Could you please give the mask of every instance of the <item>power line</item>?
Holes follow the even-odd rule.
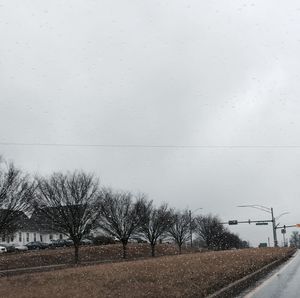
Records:
[[[0,146],[25,146],[54,147],[84,147],[114,148],[146,148],[153,149],[157,148],[166,149],[300,149],[300,145],[157,145],[135,144],[91,144],[69,143],[44,143],[34,142],[30,143],[22,142],[0,142]]]

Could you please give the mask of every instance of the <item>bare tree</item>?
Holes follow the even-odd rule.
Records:
[[[292,231],[290,238],[290,244],[298,248],[300,247],[300,236],[298,231]]]
[[[38,190],[35,202],[36,202],[37,213],[38,212],[43,215],[49,226],[54,230],[70,237],[74,243],[75,254],[74,258],[76,265],[79,260],[79,250],[80,242],[84,235],[86,235],[94,224],[97,218],[99,209],[98,198],[99,193],[98,190],[98,180],[91,174],[75,171],[77,172],[64,174],[60,173],[54,173],[50,178],[37,178],[38,182]]]
[[[141,234],[149,241],[151,248],[151,254],[153,258],[155,255],[155,248],[158,239],[162,237],[168,230],[172,221],[171,212],[168,207],[166,203],[157,208],[151,206],[148,210],[145,220],[141,226],[140,229]]]
[[[182,248],[183,243],[184,243],[189,239],[190,235],[190,231],[191,229],[189,211],[187,210],[183,210],[185,211],[181,211],[173,212],[172,217],[171,224],[169,227],[168,231],[171,236],[174,240],[177,245],[179,250],[179,254],[181,254]]]
[[[196,222],[195,230],[196,234],[200,237],[205,241],[208,248],[213,249],[219,249],[221,245],[222,240],[224,240],[223,236],[227,236],[225,235],[224,234],[225,230],[218,217],[210,215],[205,215],[207,216],[199,216],[195,218],[195,224]]]
[[[35,184],[31,180],[28,175],[25,175],[11,163],[7,164],[2,160],[0,158],[0,234],[9,234],[14,232],[17,228],[18,224],[18,220],[22,217],[24,217],[26,212],[28,212],[31,206],[29,202],[33,199],[35,188]]]
[[[145,220],[145,217],[150,207],[152,202],[148,202],[143,195],[138,197],[133,202],[133,195],[128,192],[114,192],[108,189],[104,189],[102,193],[102,198],[100,202],[101,209],[100,213],[99,222],[99,227],[112,236],[117,238],[122,243],[123,247],[123,258],[126,258],[128,240],[141,226]]]
[[[238,248],[243,248],[243,243],[239,236],[237,234],[231,233],[228,229],[224,228],[223,233],[220,235],[219,240],[219,246],[218,244],[219,249],[224,250],[235,248],[240,249]]]

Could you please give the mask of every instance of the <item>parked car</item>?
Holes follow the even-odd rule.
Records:
[[[51,240],[51,242],[49,246],[52,248],[61,247],[68,247],[73,245],[73,241],[68,239],[59,239],[55,240]]]
[[[65,242],[61,240],[57,239],[59,240],[51,240],[51,243],[49,245],[50,248],[63,247],[65,246]]]
[[[7,250],[6,247],[2,246],[0,246],[0,253],[4,253],[8,251]]]
[[[143,238],[136,237],[131,238],[129,239],[129,243],[147,243],[147,241],[142,239]]]
[[[28,247],[24,245],[17,245],[16,247],[15,245],[15,250],[18,252],[23,251],[27,251],[28,249]]]
[[[65,240],[67,244],[67,246],[73,246],[74,244],[73,240],[69,239]]]
[[[1,246],[5,247],[8,253],[9,252],[15,252],[16,250],[14,245],[8,244],[1,244]]]
[[[114,244],[119,241],[116,240],[112,237],[110,236],[100,235],[93,238],[93,244],[96,245],[101,245]]]
[[[34,250],[45,249],[49,247],[50,246],[46,243],[41,242],[37,241],[33,242],[30,242],[25,245],[28,247],[28,250]]]
[[[82,239],[80,242],[81,245],[92,245],[93,243],[93,241],[89,239]]]

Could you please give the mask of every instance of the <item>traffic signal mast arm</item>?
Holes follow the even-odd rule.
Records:
[[[300,225],[298,224],[294,225],[288,225],[280,226],[276,226],[276,229],[284,229],[292,227],[300,227]]]
[[[246,221],[230,220],[227,222],[222,222],[221,224],[235,225],[245,223],[251,224],[252,223],[262,223],[260,224],[266,223],[266,224],[270,222],[272,222],[272,220],[250,220],[250,219]]]

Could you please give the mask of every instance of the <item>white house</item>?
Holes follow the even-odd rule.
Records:
[[[39,214],[35,213],[29,218],[23,213],[19,220],[18,227],[15,233],[10,235],[0,235],[0,244],[11,244],[16,246],[19,245],[24,245],[30,242],[37,241],[47,243],[51,243],[51,240],[63,239],[67,239],[68,236],[53,230],[49,224],[45,223],[45,219],[42,218]]]

